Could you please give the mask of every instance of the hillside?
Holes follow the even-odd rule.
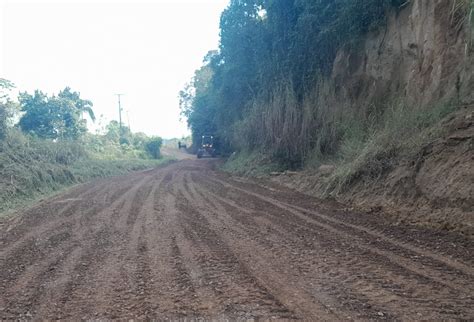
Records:
[[[416,111],[404,111],[399,117],[400,125],[392,128],[387,139],[381,138],[386,130],[374,136],[381,146],[360,145],[362,152],[348,165],[337,163],[333,173],[322,165],[316,172],[309,167],[299,175],[276,179],[301,190],[321,196],[331,195],[344,202],[374,213],[382,212],[392,214],[402,222],[415,223],[443,229],[455,229],[473,235],[474,221],[472,210],[474,206],[473,136],[474,86],[473,60],[470,45],[471,30],[463,27],[459,11],[453,10],[455,3],[451,1],[413,1],[406,8],[388,15],[386,26],[378,31],[367,35],[358,50],[343,49],[338,53],[329,82],[335,94],[326,96],[324,104],[328,106],[345,106],[344,111],[352,110],[365,113],[373,106],[394,101]],[[426,128],[413,126],[413,117],[428,121]],[[388,120],[396,122],[397,116],[392,115]],[[375,163],[380,169],[371,174]],[[370,157],[370,149],[379,152]]]
[[[474,104],[473,2],[460,0],[410,1],[324,1],[313,3],[309,1],[267,2],[232,2],[221,18],[221,45],[218,52],[210,52],[189,86],[195,91],[182,91],[183,109],[195,137],[204,132],[218,133],[224,151],[235,152],[225,166],[227,170],[241,174],[254,175],[279,174],[277,180],[319,197],[331,197],[365,210],[389,212],[403,221],[472,233],[474,195],[471,188],[474,177],[472,170],[472,115]],[[285,170],[304,171],[290,176],[281,175]],[[232,46],[240,39],[240,48]],[[244,49],[252,47],[252,55]]]

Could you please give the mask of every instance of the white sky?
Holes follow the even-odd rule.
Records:
[[[81,97],[92,100],[97,118],[102,114],[107,120],[118,119],[117,98],[114,93],[123,93],[122,102],[124,123],[127,124],[127,110],[132,131],[142,131],[150,135],[159,135],[165,138],[179,137],[188,133],[185,121],[179,122],[178,92],[192,76],[195,69],[200,67],[205,53],[218,47],[219,21],[220,14],[229,0],[207,0],[89,1],[0,0],[0,77],[12,80],[20,91],[39,89],[50,94],[55,93],[67,86],[81,93]]]

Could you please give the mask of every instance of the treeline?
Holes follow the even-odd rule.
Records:
[[[220,41],[219,50],[209,52],[202,67],[196,71],[192,80],[180,93],[182,114],[187,117],[195,143],[202,134],[215,134],[219,139],[223,152],[259,149],[274,159],[291,167],[301,165],[309,152],[316,149],[323,153],[330,153],[340,135],[317,121],[321,116],[316,114],[311,102],[318,86],[322,86],[321,80],[330,73],[337,52],[344,46],[355,46],[361,36],[385,22],[387,9],[401,6],[406,1],[390,0],[232,0],[222,14],[220,24]]]
[[[89,100],[81,98],[79,93],[72,90],[68,86],[56,95],[48,95],[37,89],[33,94],[25,92],[20,93],[16,102],[7,94],[15,86],[10,81],[0,78],[0,143],[9,144],[8,138],[21,135],[36,139],[45,140],[55,145],[60,145],[64,142],[77,143],[80,150],[82,149],[84,155],[91,155],[97,158],[113,159],[122,158],[146,158],[158,159],[160,155],[160,149],[162,142],[161,137],[150,137],[143,133],[132,133],[129,128],[122,124],[122,128],[116,120],[110,121],[105,127],[94,134],[88,132],[87,127],[86,114],[93,121],[97,120],[93,110],[93,103]]]

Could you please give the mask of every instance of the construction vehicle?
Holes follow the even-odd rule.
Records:
[[[186,143],[181,143],[181,141],[178,141],[178,149],[183,149],[181,148],[186,149],[187,147]]]
[[[203,135],[201,141],[201,145],[197,152],[197,158],[208,157],[212,157],[212,158],[216,156],[216,150],[214,146],[214,137],[211,135]]]

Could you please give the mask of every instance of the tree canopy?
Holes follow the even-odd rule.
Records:
[[[347,45],[355,44],[362,35],[379,26],[385,21],[385,14],[388,6],[399,5],[399,0],[232,0],[221,16],[220,25],[220,43],[218,51],[209,52],[204,59],[202,67],[196,71],[192,80],[180,93],[182,114],[186,117],[195,142],[202,134],[213,134],[219,137],[224,149],[232,150],[240,147],[238,142],[242,137],[242,132],[238,130],[247,119],[268,113],[257,106],[262,106],[262,102],[280,106],[279,114],[275,116],[275,120],[265,125],[273,130],[258,134],[259,139],[254,139],[263,126],[253,124],[244,134],[248,144],[266,144],[265,135],[271,135],[274,145],[283,140],[275,127],[282,129],[280,119],[288,117],[289,110],[283,106],[294,99],[297,106],[319,80],[330,73],[338,50]],[[296,120],[291,126],[297,126],[300,121]],[[285,154],[289,157],[292,152],[286,151]]]
[[[79,92],[73,92],[68,86],[64,90],[60,91],[58,95],[49,96],[41,91],[37,90],[32,95],[26,92],[20,93],[19,100],[21,111],[24,113],[20,120],[19,125],[24,132],[33,134],[41,138],[58,139],[76,139],[83,135],[87,130],[86,121],[83,117],[84,112],[88,114],[92,120],[96,120],[92,108],[92,101],[81,99]]]

